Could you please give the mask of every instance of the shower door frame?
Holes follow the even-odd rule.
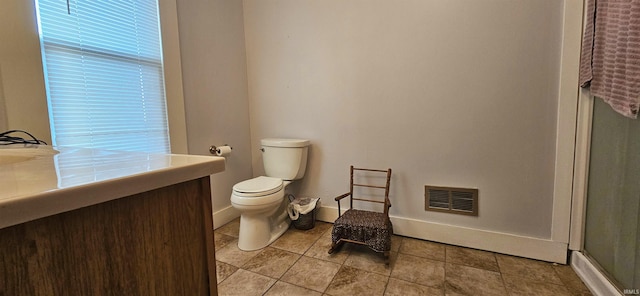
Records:
[[[586,208],[590,158],[592,123],[593,119],[594,97],[588,89],[580,88],[576,80],[575,87],[574,122],[575,134],[573,140],[574,145],[571,189],[570,194],[571,198],[569,231],[568,236],[568,248],[570,252],[570,263],[572,267],[594,295],[615,295],[620,293],[599,268],[595,265],[583,254],[586,223]],[[581,7],[583,23],[580,30],[583,31],[586,16],[584,12],[586,0],[577,0],[573,2],[574,8]],[[565,10],[567,5],[572,0],[565,0]],[[568,112],[568,106],[564,110]],[[582,33],[579,38],[582,40]],[[575,68],[575,73],[579,70]],[[559,112],[564,111],[560,108]],[[566,88],[570,90],[571,86]]]
[[[576,272],[583,281],[595,295],[622,295],[621,293],[601,269],[596,262],[584,255],[588,185],[589,175],[593,117],[595,98],[591,93],[589,89],[580,88],[578,91],[578,97],[576,115],[576,124],[575,143],[572,187],[571,200],[571,216],[568,248],[571,253],[570,258],[571,265]]]

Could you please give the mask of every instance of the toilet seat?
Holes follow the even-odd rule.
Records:
[[[233,195],[240,197],[250,198],[253,197],[259,197],[263,196],[270,195],[279,191],[283,189],[283,180],[279,178],[275,178],[263,176],[260,176],[255,178],[244,181],[238,183],[233,186]]]
[[[281,203],[284,201],[284,181],[279,178],[261,176],[241,182],[234,185],[231,197],[231,202],[234,207],[245,207],[246,210],[249,206],[250,207],[255,209],[270,205]]]

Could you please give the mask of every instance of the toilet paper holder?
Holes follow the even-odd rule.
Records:
[[[211,145],[209,148],[209,152],[214,155],[220,155],[222,153],[220,148],[222,147],[229,146],[229,147],[232,151],[233,147],[232,147],[227,144],[225,144],[220,146]]]

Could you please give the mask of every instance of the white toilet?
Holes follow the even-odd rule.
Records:
[[[285,187],[295,180],[301,179],[304,175],[306,170],[309,140],[297,139],[263,139],[261,142],[263,154],[263,162],[266,176],[261,176],[235,184],[231,197],[231,205],[241,213],[238,247],[242,250],[249,251],[264,248],[284,233],[288,228],[291,222],[286,211],[287,200],[285,200]]]

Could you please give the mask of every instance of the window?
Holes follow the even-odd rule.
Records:
[[[170,149],[163,75],[163,65],[157,0],[116,1],[60,0],[37,0],[37,5],[40,34],[47,87],[48,101],[53,144],[59,146],[68,146],[168,153]]]

